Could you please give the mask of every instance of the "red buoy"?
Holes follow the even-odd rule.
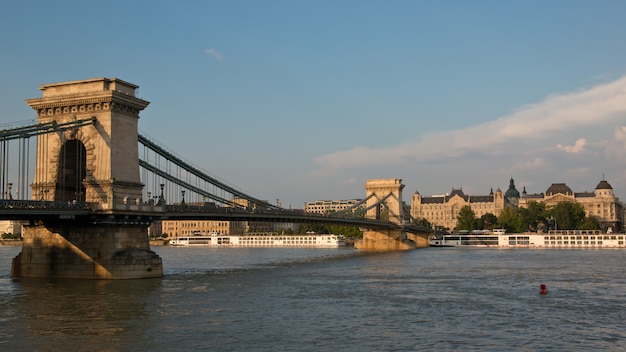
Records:
[[[547,289],[545,284],[540,284],[540,292],[538,292],[542,295],[548,294],[548,289]]]

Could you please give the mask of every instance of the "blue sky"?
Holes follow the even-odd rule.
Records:
[[[139,96],[152,103],[141,114],[140,131],[217,177],[257,197],[297,207],[310,200],[362,198],[366,179],[401,178],[406,186],[403,200],[410,202],[411,193],[440,194],[462,187],[466,194],[487,195],[491,188],[505,190],[512,176],[520,192],[525,185],[528,193],[543,193],[553,182],[566,182],[574,191],[592,191],[604,175],[622,200],[626,199],[626,6],[624,1],[201,1],[4,1],[0,3],[0,84],[1,123],[33,119],[36,115],[23,100],[40,96],[40,84],[99,77],[115,77],[139,85]]]

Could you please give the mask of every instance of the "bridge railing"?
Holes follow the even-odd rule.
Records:
[[[26,200],[12,200],[0,200],[0,209],[48,209],[61,210],[65,209],[70,210],[90,210],[90,204],[86,202],[78,202],[56,201],[48,201]]]
[[[313,216],[315,215],[319,217],[321,215],[276,208],[244,207],[225,207],[217,206],[213,203],[208,203],[205,205],[195,205],[179,204],[167,205],[165,211],[171,213],[183,212],[198,213],[222,213],[226,214],[230,213],[249,214],[277,214],[298,215],[302,216],[309,215]]]

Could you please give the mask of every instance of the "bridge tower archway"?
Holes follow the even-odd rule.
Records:
[[[83,181],[86,177],[86,148],[80,140],[74,139],[68,140],[61,146],[58,158],[59,164],[54,200],[59,201],[76,201],[80,202],[84,201],[85,190],[85,185]]]
[[[37,117],[40,123],[54,122],[60,124],[78,120],[94,119],[94,123],[64,132],[42,134],[38,136],[37,163],[34,182],[31,184],[33,199],[50,200],[75,200],[80,196],[81,200],[89,202],[94,209],[112,211],[123,205],[123,199],[141,200],[143,185],[140,178],[138,155],[138,125],[139,113],[150,103],[135,96],[138,86],[115,78],[96,78],[92,79],[46,84],[39,87],[44,97],[25,100],[37,113]]]

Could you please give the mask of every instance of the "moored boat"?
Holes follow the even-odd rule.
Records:
[[[509,234],[503,231],[499,231],[453,233],[434,237],[429,240],[429,246],[434,247],[487,247],[512,248],[626,248],[626,235],[622,233],[602,233],[598,230],[553,230],[546,233],[538,232],[513,233]]]
[[[198,234],[190,236],[178,237],[170,240],[169,244],[173,246],[213,246],[217,247],[221,246],[240,247],[302,247],[325,248],[332,248],[345,246],[345,240],[343,236],[332,234],[283,235],[274,235],[270,234],[262,235],[230,235],[213,233],[211,234]]]

